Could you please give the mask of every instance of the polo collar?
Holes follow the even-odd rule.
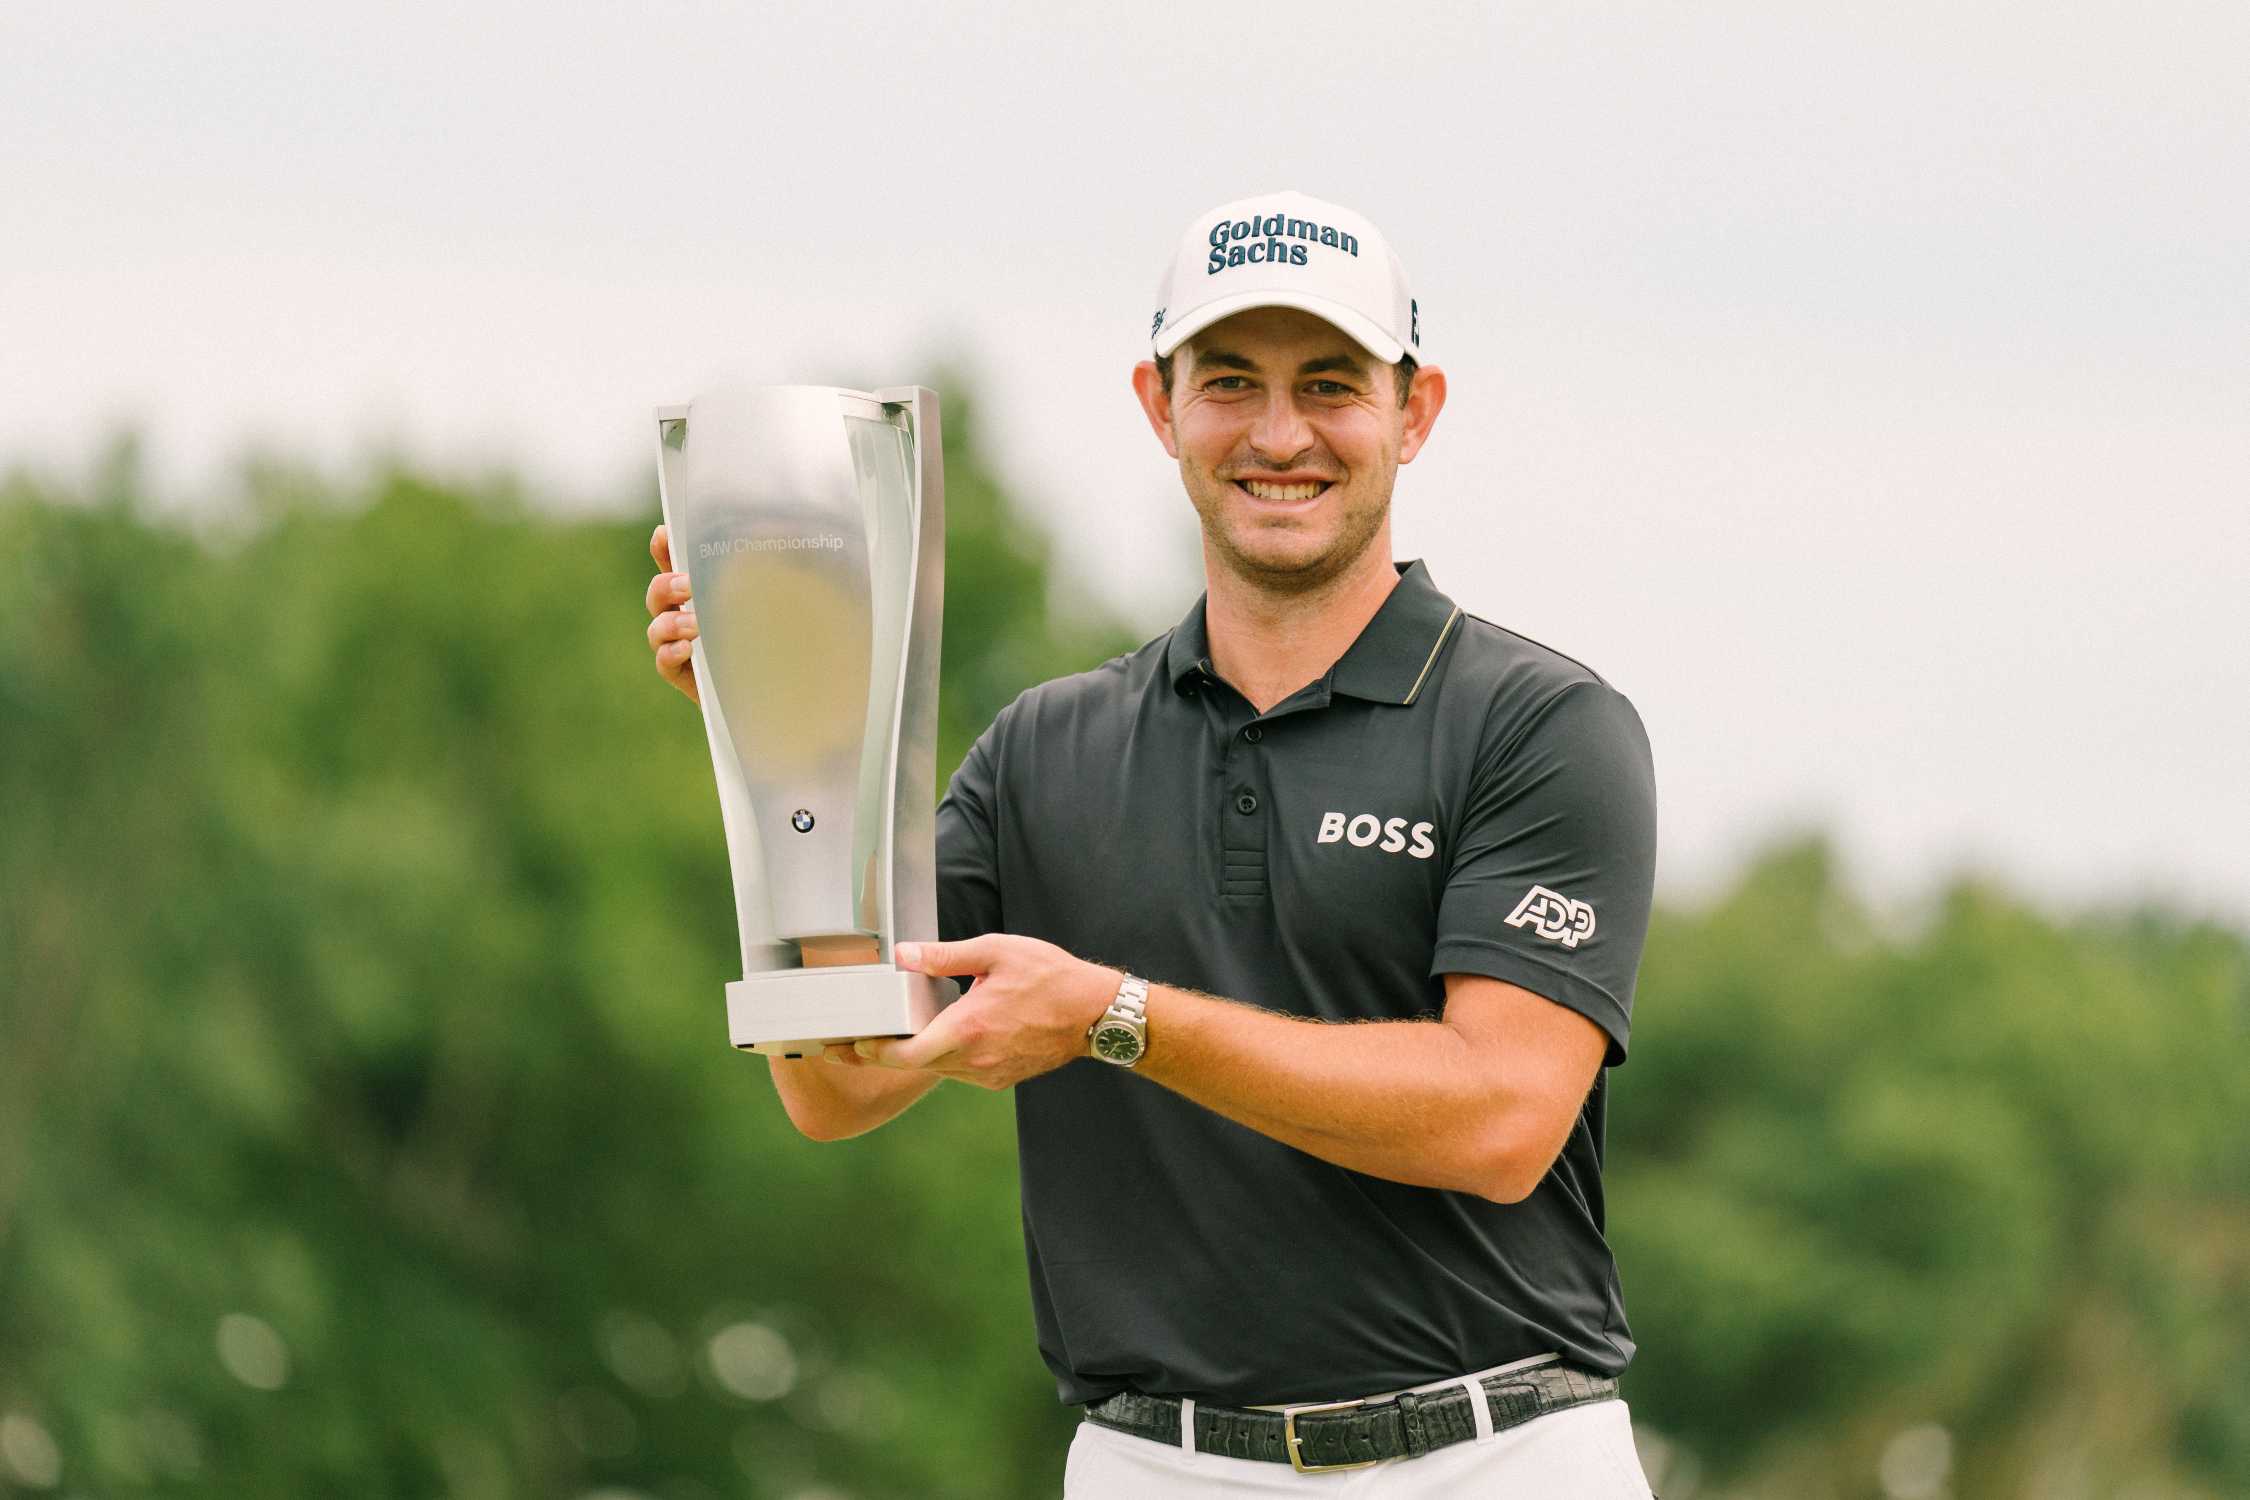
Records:
[[[1457,628],[1462,611],[1434,585],[1421,559],[1396,566],[1401,578],[1368,624],[1320,683],[1325,698],[1330,692],[1381,703],[1411,705],[1419,694],[1447,641]],[[1194,677],[1218,680],[1210,662],[1204,598],[1200,598],[1171,633],[1166,650],[1167,671],[1175,688],[1182,688]]]

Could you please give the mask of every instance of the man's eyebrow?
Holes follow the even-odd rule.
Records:
[[[1349,354],[1338,354],[1308,361],[1301,365],[1298,372],[1300,376],[1336,371],[1348,373],[1364,379],[1369,372],[1365,362]],[[1195,356],[1196,366],[1212,366],[1255,373],[1260,368],[1254,361],[1238,353],[1217,349],[1198,352]]]

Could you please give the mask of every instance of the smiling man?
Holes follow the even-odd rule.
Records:
[[[1363,1466],[1353,1496],[1648,1497],[1616,1380],[1634,1353],[1605,1231],[1601,1172],[1608,1069],[1623,1061],[1653,879],[1654,799],[1647,739],[1628,701],[1585,665],[1455,607],[1420,563],[1393,563],[1389,519],[1396,471],[1427,443],[1447,397],[1444,373],[1422,360],[1419,309],[1382,234],[1350,209],[1281,192],[1221,206],[1191,224],[1167,270],[1135,394],[1201,520],[1207,591],[1177,626],[1133,654],[1026,692],[978,739],[938,815],[942,943],[899,946],[900,963],[976,982],[921,1035],[772,1066],[789,1117],[820,1140],[874,1129],[947,1077],[1016,1094],[1027,1250],[1042,1352],[1065,1400],[1085,1410],[1065,1480],[1070,1500],[1334,1491],[1322,1471]],[[648,590],[658,671],[693,697],[686,575],[665,571]]]

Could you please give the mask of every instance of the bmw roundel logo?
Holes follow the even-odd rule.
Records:
[[[792,813],[790,821],[793,828],[798,832],[803,833],[811,831],[815,824],[815,817],[809,809],[798,809]]]

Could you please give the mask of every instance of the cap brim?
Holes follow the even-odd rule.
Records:
[[[1157,357],[1170,356],[1182,343],[1200,331],[1236,313],[1258,307],[1279,306],[1303,310],[1333,324],[1384,364],[1395,364],[1408,352],[1400,343],[1359,312],[1325,297],[1283,289],[1239,292],[1204,303],[1163,328],[1152,342]]]

